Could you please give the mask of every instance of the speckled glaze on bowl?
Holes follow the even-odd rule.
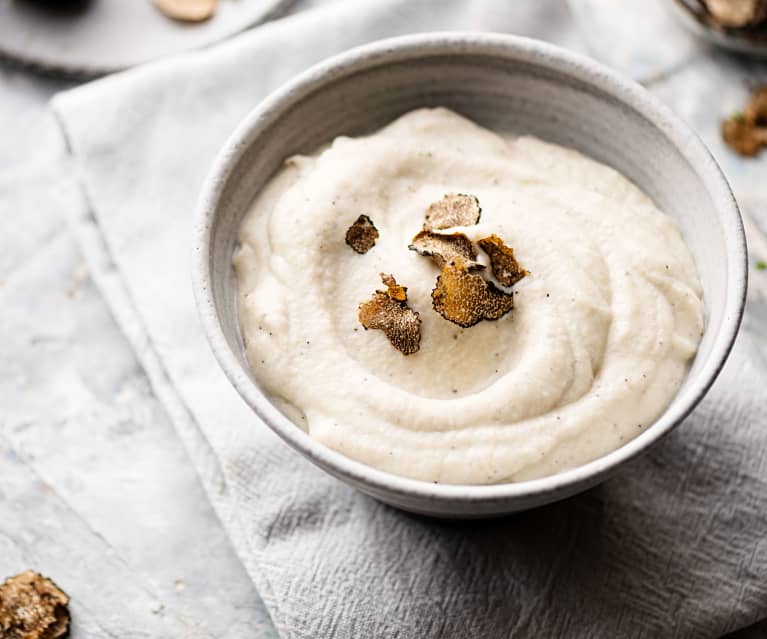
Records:
[[[331,474],[382,501],[413,512],[452,518],[493,516],[523,510],[566,497],[593,486],[678,425],[703,397],[722,367],[736,336],[743,309],[747,278],[745,238],[738,208],[720,169],[697,136],[645,90],[591,60],[538,41],[505,35],[441,33],[404,37],[375,43],[343,53],[306,71],[262,102],[234,132],[215,162],[203,192],[196,231],[195,289],[200,315],[216,357],[231,382],[266,425],[307,458]],[[236,312],[235,283],[231,260],[239,223],[259,190],[291,153],[310,152],[339,135],[356,135],[370,132],[413,108],[444,105],[495,131],[525,132],[581,151],[627,175],[678,223],[698,265],[707,311],[705,334],[685,383],[663,415],[635,439],[604,457],[560,474],[525,482],[484,486],[440,485],[392,475],[343,456],[319,443],[279,412],[255,382],[245,359]]]

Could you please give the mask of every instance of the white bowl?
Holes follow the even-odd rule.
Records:
[[[316,465],[377,499],[410,511],[446,517],[481,517],[515,512],[560,499],[593,486],[678,425],[703,397],[722,367],[734,341],[743,311],[747,274],[746,244],[739,211],[724,176],[700,139],[670,111],[639,86],[590,60],[536,40],[502,35],[437,33],[391,39],[348,51],[304,72],[257,106],[233,134],[218,157],[205,186],[196,231],[195,288],[200,315],[218,361],[231,382],[264,423]],[[231,260],[240,222],[255,196],[287,156],[300,152],[311,152],[340,134],[355,135],[370,132],[413,108],[439,105],[448,107],[491,129],[531,134],[578,150],[626,174],[678,223],[696,261],[707,311],[705,332],[685,382],[662,416],[631,442],[595,461],[556,475],[519,483],[469,486],[432,484],[389,474],[348,458],[316,441],[277,410],[255,380],[245,358],[236,311],[235,283]]]

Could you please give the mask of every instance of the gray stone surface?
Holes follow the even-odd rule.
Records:
[[[60,214],[63,199],[79,196],[68,189],[55,148],[59,131],[45,109],[48,96],[66,86],[63,82],[35,77],[16,70],[0,69],[0,309],[0,469],[0,578],[31,568],[52,576],[72,597],[74,637],[230,638],[275,636],[266,612],[210,505],[180,442],[128,344],[90,278],[79,249]]]

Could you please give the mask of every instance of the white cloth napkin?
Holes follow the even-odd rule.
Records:
[[[707,399],[684,424],[649,453],[594,490],[552,506],[500,520],[451,524],[418,518],[380,504],[322,473],[283,444],[250,412],[217,367],[198,324],[190,283],[191,224],[199,188],[219,147],[240,120],[268,92],[315,61],[356,44],[401,33],[440,29],[483,29],[536,35],[572,47],[581,46],[568,14],[557,1],[367,0],[334,4],[265,25],[223,45],[111,77],[58,96],[53,104],[79,173],[88,206],[72,217],[94,274],[174,420],[218,513],[284,638],[569,636],[716,636],[767,616],[767,409],[764,379],[743,338]]]

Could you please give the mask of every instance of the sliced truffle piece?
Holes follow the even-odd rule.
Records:
[[[767,146],[767,127],[753,126],[748,124],[742,115],[737,115],[722,122],[721,130],[722,136],[725,142],[734,150],[741,155],[749,157],[757,155],[762,148]]]
[[[481,215],[481,210],[478,199],[471,195],[451,193],[446,195],[440,200],[431,204],[426,212],[424,230],[436,230],[450,228],[456,226],[470,226],[478,223]]]
[[[423,230],[414,236],[408,248],[423,256],[429,256],[441,268],[458,256],[463,257],[470,269],[474,270],[484,268],[476,262],[477,252],[469,238],[462,233],[444,234],[436,233],[430,230]]]
[[[372,248],[379,237],[379,233],[372,221],[367,215],[362,214],[357,219],[349,228],[346,233],[345,239],[347,244],[356,252],[360,254],[364,254]]]
[[[498,319],[513,309],[513,295],[505,293],[496,287],[492,282],[488,282],[478,274],[471,272],[462,257],[458,256],[449,264],[444,267],[432,292],[433,309],[444,318],[464,328],[470,327],[485,319],[490,320]]]
[[[725,28],[742,28],[752,26],[762,21],[767,15],[767,2],[763,0],[702,0],[713,21]]]
[[[69,598],[54,582],[31,570],[7,579],[0,587],[0,637],[7,637],[11,639],[58,639],[69,636],[70,615],[68,609]]]
[[[369,300],[359,305],[358,319],[365,329],[377,329],[383,331],[393,346],[405,355],[409,355],[418,351],[420,346],[420,328],[421,320],[418,313],[409,308],[406,303],[407,299],[406,288],[397,284],[393,276],[381,272],[381,279],[387,287],[387,292],[377,290]]]
[[[512,248],[507,246],[499,236],[493,234],[488,237],[478,240],[478,245],[489,257],[493,274],[500,284],[510,287],[529,274],[519,263],[516,259]]]

